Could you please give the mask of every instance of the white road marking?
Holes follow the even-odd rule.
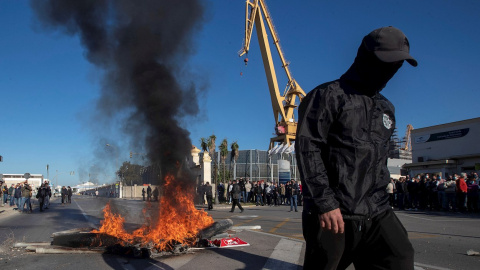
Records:
[[[255,225],[251,226],[233,226],[232,229],[235,230],[260,230],[261,228],[261,226],[259,225]]]
[[[445,220],[432,219],[428,218],[419,217],[407,214],[399,213],[394,213],[397,215],[404,216],[417,219],[429,221],[440,222],[445,222],[450,221],[448,222],[456,221],[454,222],[463,221],[473,221],[477,222],[479,221],[474,219],[466,220],[464,218],[460,218],[452,217],[451,219]],[[467,218],[469,217],[464,217]]]
[[[298,260],[299,260],[303,244],[303,243],[282,238],[276,246],[274,250],[262,269],[262,270],[279,269],[286,270],[291,269],[293,270],[298,268]]]
[[[306,242],[303,240],[301,240],[293,238],[288,237],[281,235],[273,234],[265,232],[257,231],[249,231],[251,232],[265,235],[275,237],[287,239],[289,240],[298,242],[303,244],[304,243]],[[234,226],[233,228],[235,228]]]
[[[80,210],[82,214],[86,220],[90,227],[95,228],[97,228],[90,220],[81,206],[74,200],[73,200],[77,206]]]
[[[414,263],[415,267],[414,269],[417,270],[417,269],[419,270],[424,269],[420,267],[425,267],[429,269],[442,270],[452,270],[452,269],[440,267],[426,264],[418,263],[416,262]]]

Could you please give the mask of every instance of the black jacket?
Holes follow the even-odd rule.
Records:
[[[212,187],[211,185],[205,185],[204,187],[205,195],[208,196],[213,196]]]
[[[233,187],[231,193],[233,199],[240,199],[241,187],[240,188],[239,184],[233,184]]]
[[[367,52],[360,47],[354,63],[340,79],[320,85],[306,95],[299,107],[299,120],[295,148],[303,189],[305,210],[320,213],[324,213],[339,208],[344,215],[359,215],[367,217],[373,217],[389,208],[386,187],[390,180],[387,164],[389,141],[395,127],[394,106],[379,92],[401,66],[384,68],[379,64],[374,55]]]

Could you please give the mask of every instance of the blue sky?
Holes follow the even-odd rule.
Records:
[[[391,25],[402,29],[410,40],[411,53],[420,64],[415,68],[405,64],[382,92],[396,107],[398,135],[403,137],[407,123],[417,128],[478,117],[480,94],[477,78],[480,70],[480,2],[473,0],[451,1],[387,1],[383,0],[359,1],[302,1],[270,0],[268,4],[286,57],[294,77],[306,92],[324,82],[336,79],[346,71],[353,61],[359,44],[364,35],[379,27]],[[99,147],[99,141],[88,128],[88,114],[92,111],[100,90],[100,72],[84,58],[84,51],[77,37],[42,31],[35,19],[27,0],[0,0],[0,72],[1,114],[0,153],[5,159],[0,165],[0,173],[42,173],[47,176],[46,165],[49,164],[51,180],[59,172],[58,183],[73,185],[85,180],[85,174],[77,173],[93,166],[92,155]],[[252,40],[248,67],[237,55],[244,37],[245,0],[205,0],[207,8],[202,30],[196,33],[194,39],[195,54],[186,64],[205,88],[199,98],[201,114],[185,122],[185,128],[190,131],[192,143],[198,146],[200,138],[215,134],[219,140],[237,141],[241,149],[266,149],[273,132],[274,120],[265,75],[256,37]],[[109,182],[113,179],[112,170],[116,162],[129,160],[129,152],[137,150],[118,146],[116,157],[102,166],[101,182]],[[286,85],[285,77],[279,76],[281,90]],[[277,76],[283,72],[277,64]],[[137,156],[131,162],[140,162]],[[72,177],[69,171],[76,171]]]

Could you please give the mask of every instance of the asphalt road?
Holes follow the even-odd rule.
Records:
[[[34,205],[34,214],[19,214],[8,207],[0,208],[0,247],[0,269],[149,269],[210,269],[214,268],[233,269],[301,269],[305,245],[303,240],[301,228],[301,206],[298,212],[288,212],[289,207],[247,206],[241,214],[238,209],[233,213],[229,213],[230,205],[219,206],[209,213],[215,220],[231,218],[237,231],[234,235],[249,243],[250,246],[233,248],[196,250],[193,254],[147,259],[134,259],[105,254],[38,254],[26,252],[22,249],[12,248],[12,242],[49,242],[53,232],[76,228],[98,226],[103,216],[102,210],[108,199],[74,195],[72,204],[62,206],[57,199],[53,201],[51,207],[43,213],[38,213],[38,205]],[[480,215],[468,215],[457,213],[396,211],[397,215],[406,227],[415,250],[415,261],[416,269],[458,270],[480,269],[480,256],[466,256],[466,251],[470,249],[480,251]],[[142,209],[146,203],[136,200],[113,199],[113,207],[125,217],[127,229],[137,228],[143,221]],[[249,226],[261,226],[260,230],[248,230]]]

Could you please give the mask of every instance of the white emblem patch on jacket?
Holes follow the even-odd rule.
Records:
[[[384,113],[383,116],[383,122],[384,126],[388,129],[391,129],[393,123],[389,116],[390,115],[388,115]]]

